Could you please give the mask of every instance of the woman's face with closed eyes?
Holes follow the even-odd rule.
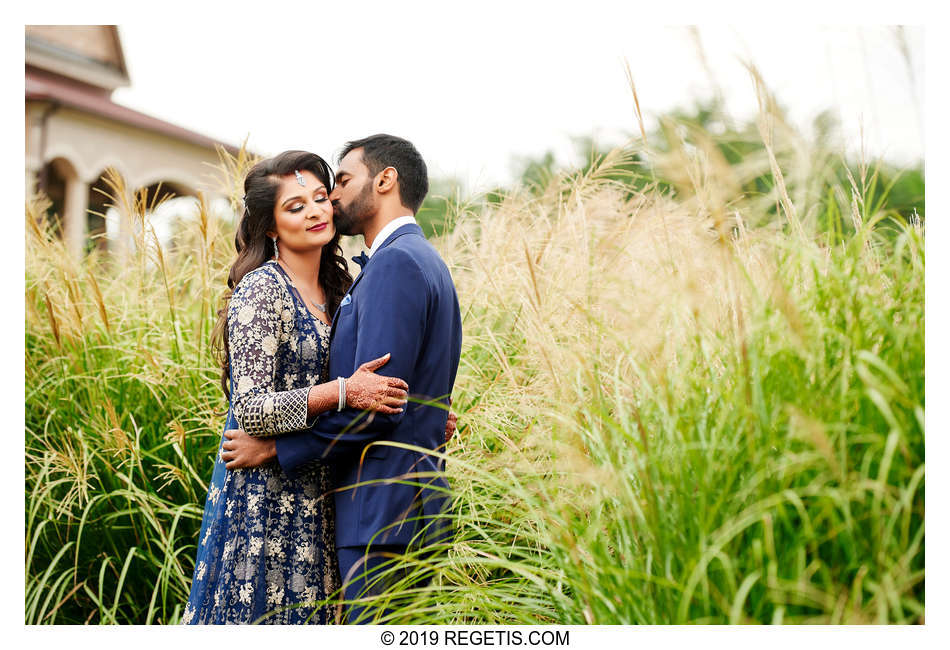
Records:
[[[329,192],[322,182],[309,170],[300,170],[301,185],[295,173],[280,177],[274,210],[275,230],[266,233],[271,237],[276,235],[278,247],[281,251],[286,249],[304,253],[323,247],[332,239],[335,233],[333,221],[333,209],[329,199]]]

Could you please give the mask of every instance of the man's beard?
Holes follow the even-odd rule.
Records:
[[[361,234],[366,223],[371,217],[374,211],[372,192],[372,185],[368,182],[360,192],[347,207],[343,208],[339,201],[333,204],[334,212],[334,224],[337,231],[344,235],[354,235]]]

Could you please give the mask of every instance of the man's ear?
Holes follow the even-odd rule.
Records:
[[[376,178],[376,190],[381,193],[386,193],[392,190],[396,185],[398,178],[398,172],[394,167],[390,166],[381,171]]]

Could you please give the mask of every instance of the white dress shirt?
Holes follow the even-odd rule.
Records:
[[[410,215],[397,218],[388,223],[376,236],[372,246],[368,252],[366,257],[371,257],[393,232],[404,225],[411,224],[416,224],[414,216]]]

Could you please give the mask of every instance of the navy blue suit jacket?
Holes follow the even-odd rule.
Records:
[[[445,408],[420,404],[415,399],[447,405],[459,364],[462,333],[458,299],[448,268],[417,225],[411,223],[395,230],[370,258],[349,289],[334,317],[331,335],[329,377],[350,376],[360,364],[391,352],[391,359],[378,373],[402,378],[409,384],[410,400],[401,414],[364,413],[350,409],[321,414],[310,429],[276,438],[277,461],[289,476],[297,475],[316,459],[331,465],[336,489],[345,488],[335,494],[337,547],[362,546],[369,544],[408,544],[427,523],[423,540],[439,540],[449,531],[438,516],[447,505],[448,484],[443,475],[444,463],[428,454],[378,444],[374,441],[395,441],[433,450],[444,448],[444,431],[448,412]],[[436,477],[408,477],[399,482],[384,481],[416,472],[439,473]],[[375,482],[355,488],[348,486],[367,481]]]

